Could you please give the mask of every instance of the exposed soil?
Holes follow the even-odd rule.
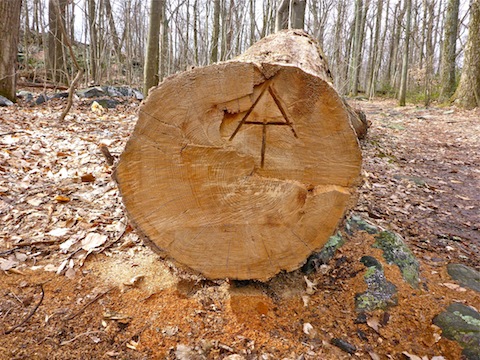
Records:
[[[56,121],[63,104],[51,102],[37,107],[17,106],[0,110],[0,218],[3,226],[0,230],[0,331],[0,359],[70,359],[74,358],[151,359],[221,359],[238,354],[246,359],[408,359],[411,355],[460,359],[461,350],[457,344],[440,337],[441,330],[432,325],[432,319],[454,300],[480,308],[480,294],[458,286],[447,275],[445,265],[450,262],[461,262],[480,269],[479,203],[480,199],[480,110],[465,111],[454,108],[397,108],[393,100],[356,103],[365,110],[372,126],[363,144],[365,181],[355,211],[373,223],[401,234],[421,263],[421,287],[415,290],[402,281],[397,267],[385,265],[385,274],[398,288],[399,304],[386,310],[368,313],[364,319],[354,310],[354,295],[367,289],[363,279],[365,267],[358,261],[365,253],[382,259],[381,250],[371,248],[373,237],[363,232],[355,233],[321,272],[306,277],[317,286],[308,286],[301,271],[279,275],[267,283],[208,281],[161,259],[146,247],[127,223],[111,172],[98,147],[103,142],[114,155],[119,155],[135,123],[138,103],[128,102],[108,111],[79,102],[63,124]],[[333,338],[342,339],[355,347],[352,355],[331,344]]]

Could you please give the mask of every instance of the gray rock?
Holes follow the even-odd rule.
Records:
[[[106,95],[105,91],[101,88],[103,87],[96,86],[98,87],[91,87],[86,89],[82,89],[77,91],[77,95],[80,97],[86,98],[101,97]]]
[[[306,263],[302,268],[302,271],[307,274],[309,274],[319,269],[322,264],[327,264],[333,257],[337,249],[341,247],[345,243],[344,239],[340,233],[338,233],[335,235],[330,237],[329,239],[320,252],[315,253],[311,255],[308,259]]]
[[[13,102],[5,97],[0,95],[0,106],[10,106],[14,104]]]
[[[346,230],[349,235],[352,235],[354,232],[359,231],[365,231],[370,234],[378,234],[380,231],[377,227],[369,223],[361,218],[361,217],[357,215],[353,215],[347,220],[346,225]]]
[[[395,285],[387,280],[384,273],[382,265],[378,260],[371,256],[363,256],[360,261],[368,268],[364,276],[365,283],[367,284],[367,289],[364,293],[360,293],[355,296],[355,305],[356,311],[362,312],[365,311],[371,311],[379,309],[385,310],[389,307],[394,306],[398,304],[397,289]]]
[[[49,99],[49,98],[45,93],[44,95],[43,93],[39,95],[35,101],[36,104],[39,105],[44,103],[48,101]]]
[[[381,231],[375,238],[375,242],[373,246],[382,250],[384,259],[390,264],[394,264],[398,266],[402,274],[403,279],[413,287],[418,289],[419,283],[419,263],[411,251],[399,235],[389,231]]]
[[[467,287],[480,293],[480,272],[479,272],[472,268],[462,264],[447,264],[447,270],[450,276],[455,280],[461,284],[462,286]]]
[[[120,102],[114,99],[109,99],[104,98],[100,99],[94,100],[103,107],[106,108],[115,108]]]
[[[50,98],[53,99],[61,99],[68,98],[69,94],[68,92],[58,92],[60,93],[56,93]]]
[[[442,336],[459,343],[463,350],[462,354],[469,360],[476,360],[480,359],[480,314],[473,309],[460,303],[453,303],[445,311],[438,315],[433,319],[433,323],[442,329]]]
[[[34,94],[28,91],[22,91],[24,90],[17,92],[17,97],[18,97],[28,102],[32,102],[34,98]]]

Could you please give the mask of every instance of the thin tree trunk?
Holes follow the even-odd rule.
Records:
[[[147,44],[147,50],[144,67],[144,85],[143,92],[146,97],[150,88],[159,84],[159,52],[160,30],[161,17],[163,4],[163,0],[150,0],[150,9],[149,26]]]
[[[405,39],[403,55],[402,66],[402,72],[400,89],[399,96],[399,106],[405,106],[406,102],[407,81],[408,77],[408,69],[409,49],[411,18],[412,11],[411,10],[412,4],[411,0],[406,0],[406,16]]]
[[[380,58],[379,53],[379,41],[382,18],[383,4],[383,0],[378,0],[377,5],[377,15],[376,19],[375,32],[373,46],[373,51],[370,70],[368,81],[369,85],[368,90],[368,96],[371,98],[375,96],[375,88],[377,75],[377,71],[376,71],[378,59]]]
[[[214,63],[218,61],[218,47],[219,43],[220,23],[220,0],[214,0],[214,13],[213,17],[214,17],[213,21],[215,22],[213,24],[212,39],[211,38],[212,45],[210,60],[210,63]]]

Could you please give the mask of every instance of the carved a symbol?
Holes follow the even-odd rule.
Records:
[[[264,167],[266,147],[267,126],[275,125],[280,126],[289,126],[295,138],[298,138],[297,134],[290,119],[290,118],[278,97],[271,86],[269,81],[267,81],[264,86],[259,95],[251,107],[246,113],[228,140],[231,142],[244,124],[262,125],[262,136],[261,159],[261,168]],[[252,112],[255,108],[261,99],[267,91],[268,89],[268,93],[274,101],[285,121],[269,122],[264,118],[263,121],[249,121],[248,119]]]

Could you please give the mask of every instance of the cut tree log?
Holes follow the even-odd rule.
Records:
[[[350,120],[355,115],[331,86],[331,77],[324,57],[314,40],[304,32],[288,30],[279,32],[260,41],[239,57],[231,61],[194,69],[168,78],[151,92],[140,109],[138,121],[115,170],[115,176],[127,211],[131,220],[155,250],[211,279],[219,278],[267,280],[282,270],[291,271],[300,267],[311,253],[321,248],[336,229],[346,212],[356,200],[356,188],[360,182],[361,154],[356,134]]]

